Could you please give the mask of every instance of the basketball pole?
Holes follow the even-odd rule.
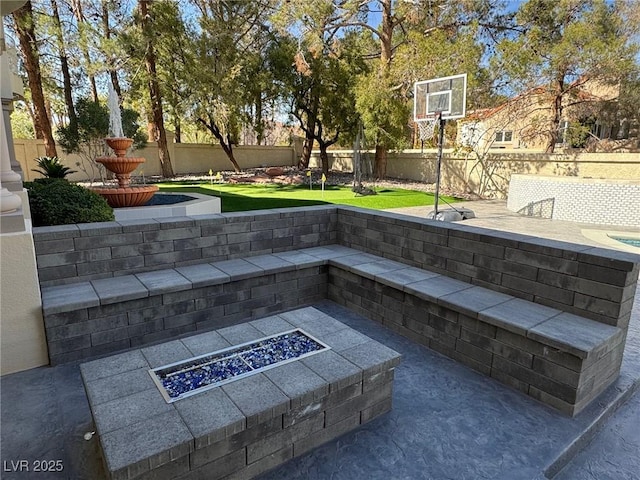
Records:
[[[438,208],[439,194],[440,184],[441,166],[443,150],[444,132],[444,128],[446,120],[442,118],[441,111],[436,114],[439,123],[438,144],[438,148],[436,170],[436,184],[435,191],[434,214],[433,219],[436,220],[438,213]]]

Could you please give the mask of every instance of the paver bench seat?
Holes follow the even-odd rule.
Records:
[[[380,416],[391,409],[394,371],[400,360],[399,354],[314,308],[308,307],[234,326],[119,354],[82,364],[81,370],[109,478],[116,480],[140,479],[251,478]],[[151,369],[300,327],[330,348],[170,403],[166,402],[149,373]]]
[[[624,348],[624,333],[623,329],[531,302],[429,271],[413,267],[366,253],[331,259],[328,298],[380,322],[409,338],[514,387],[535,398],[571,415],[577,414],[617,378]]]
[[[624,345],[624,330],[426,270],[339,245],[318,247],[134,274],[42,289],[45,320],[52,362],[75,360],[133,347],[203,329],[220,328],[324,298],[328,298],[381,322],[404,335],[522,391],[569,414],[576,414],[617,378]]]

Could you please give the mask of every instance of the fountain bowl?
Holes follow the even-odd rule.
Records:
[[[95,161],[104,165],[106,169],[116,174],[120,174],[120,175],[132,173],[140,164],[145,162],[145,158],[119,157],[98,157]]]
[[[132,138],[122,137],[109,137],[104,139],[109,147],[113,150],[118,157],[123,157],[126,153],[127,149],[131,147],[133,140]]]
[[[110,187],[93,187],[92,190],[104,197],[112,208],[133,207],[145,205],[160,188],[156,185],[145,185],[143,186],[136,186],[123,188],[118,186]]]

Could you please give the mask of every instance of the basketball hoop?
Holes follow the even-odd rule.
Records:
[[[415,82],[414,87],[414,120],[418,127],[418,134],[423,148],[425,140],[433,137],[436,123],[439,124],[438,144],[436,164],[436,179],[434,205],[434,210],[431,218],[437,219],[441,168],[444,139],[444,129],[446,121],[464,118],[466,113],[466,88],[467,74],[456,75]]]

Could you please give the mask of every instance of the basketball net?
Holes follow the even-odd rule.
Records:
[[[416,123],[418,130],[418,137],[421,142],[433,138],[434,133],[438,118],[437,116],[433,117],[419,120],[417,120]]]

